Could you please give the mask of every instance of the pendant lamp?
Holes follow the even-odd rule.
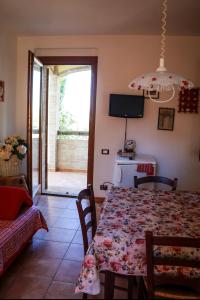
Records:
[[[161,103],[168,102],[174,98],[175,94],[175,87],[178,87],[180,89],[189,89],[193,87],[193,83],[181,76],[171,73],[169,73],[165,67],[164,63],[166,43],[166,29],[167,21],[166,23],[167,17],[167,0],[164,0],[162,6],[163,6],[161,24],[162,22],[161,31],[161,42],[160,59],[160,63],[158,67],[155,72],[144,74],[136,78],[129,84],[129,88],[134,89],[140,90],[142,89],[148,91],[149,98],[154,102]],[[162,100],[157,99],[153,99],[150,92],[155,90],[159,92],[167,91],[171,92],[169,98]]]

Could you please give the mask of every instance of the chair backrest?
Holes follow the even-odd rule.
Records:
[[[138,185],[146,183],[161,183],[166,185],[171,186],[173,191],[176,190],[177,186],[178,179],[176,178],[173,179],[173,180],[169,178],[160,176],[152,176],[140,177],[134,176],[134,187],[137,188],[138,188]]]
[[[80,221],[83,239],[84,247],[84,253],[86,254],[90,242],[89,240],[88,233],[89,229],[92,233],[91,238],[93,238],[95,234],[97,225],[96,216],[96,209],[94,195],[93,189],[92,185],[88,185],[86,189],[81,190],[78,195],[78,198],[76,202],[77,207]]]
[[[196,268],[200,268],[200,257],[189,257],[189,255],[180,255],[181,251],[182,248],[200,248],[200,238],[173,237],[165,236],[154,236],[151,231],[146,231],[145,235],[146,241],[146,250],[147,272],[147,291],[148,299],[153,299],[156,287],[163,284],[181,286],[187,287],[198,288],[200,283],[200,277],[196,278],[192,278],[181,275],[181,272],[177,272],[176,274],[163,273],[159,274],[155,272],[155,266],[163,266],[167,267],[171,266],[182,267]],[[170,256],[168,253],[164,254],[164,248],[162,254],[158,256],[159,250],[155,256],[155,246],[159,246],[166,247],[166,246],[175,247],[175,251],[180,254]],[[200,275],[200,269],[199,272]]]

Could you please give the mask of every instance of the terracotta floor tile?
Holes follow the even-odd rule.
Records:
[[[84,252],[83,245],[79,244],[76,244],[72,243],[67,251],[66,256],[65,254],[65,259],[71,260],[82,261],[83,261],[84,257]]]
[[[43,201],[45,202],[41,201],[39,202],[38,207],[39,207],[43,208],[41,207],[54,208],[62,208],[64,209],[69,208],[71,201],[71,199],[62,198],[58,199],[54,198],[55,199],[51,198],[47,201]]]
[[[51,278],[37,277],[16,276],[11,279],[13,280],[4,281],[4,286],[0,285],[0,297],[4,299],[41,299],[45,297],[47,291],[51,281]]]
[[[83,244],[82,234],[81,230],[78,230],[75,235],[72,241],[72,243]]]
[[[48,228],[49,227],[54,227],[55,222],[60,218],[58,216],[54,216],[48,215],[49,216],[45,216],[45,220],[46,220]]]
[[[54,223],[54,227],[61,228],[72,229],[77,230],[79,228],[80,224],[79,220],[76,217],[75,219],[71,218],[58,218],[56,222]]]
[[[67,208],[70,209],[75,209],[76,210],[77,209],[76,202],[77,199],[71,199],[71,200],[67,202]]]
[[[57,281],[53,281],[47,292],[45,299],[82,299],[82,294],[76,294],[76,296],[74,292],[75,288],[75,285],[70,283],[59,282]]]
[[[76,230],[65,229],[61,228],[49,228],[49,232],[40,232],[36,234],[34,238],[37,239],[45,240],[50,241],[61,242],[70,243],[74,237],[76,232]]]
[[[69,243],[57,242],[40,240],[34,239],[32,243],[33,244],[28,247],[27,251],[32,257],[45,258],[57,258],[62,259],[66,253],[68,249],[70,244]]]
[[[67,212],[66,217],[72,218],[76,218],[79,219],[79,217],[77,209],[67,209]]]
[[[59,266],[62,260],[61,259],[49,258],[43,258],[33,257],[28,260],[26,259],[23,264],[22,262],[20,269],[19,267],[18,272],[19,273],[24,276],[36,276],[49,277],[53,278],[53,277],[58,269]]]
[[[75,261],[63,260],[57,272],[55,278],[54,276],[54,280],[59,281],[61,281],[67,283],[75,283],[79,275],[81,268],[82,263],[77,261]]]
[[[39,205],[41,203],[46,202],[47,203],[49,199],[48,195],[36,195],[34,198],[34,205]]]
[[[50,207],[46,206],[42,208],[41,209],[42,213],[46,216],[48,217],[49,216],[54,216],[61,217],[70,216],[67,207],[66,209],[54,207]]]

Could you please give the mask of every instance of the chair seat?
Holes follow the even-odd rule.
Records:
[[[198,292],[195,290],[189,287],[176,285],[170,285],[164,284],[162,285],[156,286],[155,291],[155,299],[200,299],[200,292]],[[144,283],[147,290],[147,282],[145,278],[144,277]]]
[[[174,266],[155,266],[155,267],[154,271],[156,276],[168,276],[176,278],[176,276],[181,276],[186,279],[198,279],[199,277],[199,269],[197,268],[184,267]]]
[[[191,288],[180,286],[162,285],[164,286],[160,286],[156,287],[155,294],[155,298],[172,299],[200,299],[200,293],[198,293],[194,290]]]

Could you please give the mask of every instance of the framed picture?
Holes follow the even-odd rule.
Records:
[[[0,102],[4,102],[4,81],[1,81],[0,79]]]
[[[157,90],[149,91],[145,90],[144,89],[143,94],[145,98],[149,98],[149,93],[151,97],[153,99],[159,99],[159,92]]]
[[[174,125],[174,121],[175,109],[173,108],[159,108],[158,123],[158,129],[161,130],[171,130],[172,132]]]

